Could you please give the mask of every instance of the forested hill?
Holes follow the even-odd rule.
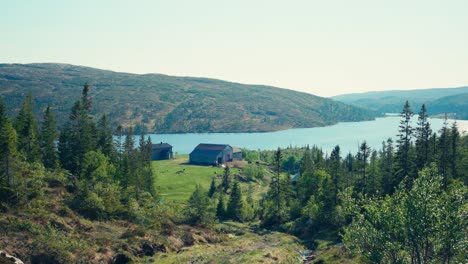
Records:
[[[271,131],[292,128],[324,126],[341,121],[353,121],[368,120],[376,117],[374,112],[313,95],[280,88],[258,85],[247,85],[205,78],[177,77],[158,74],[130,74],[64,64],[0,64],[0,94],[4,99],[11,114],[16,114],[26,93],[33,92],[36,114],[50,103],[60,125],[64,123],[75,99],[79,97],[85,82],[90,84],[94,108],[93,113],[106,113],[114,127],[118,124],[125,126],[143,124],[150,132],[165,133],[208,132],[242,132]]]
[[[429,89],[407,90],[376,91],[363,93],[347,94],[335,96],[331,99],[382,113],[393,113],[401,111],[401,103],[408,100],[413,109],[419,109],[423,103],[426,104],[429,114],[434,115],[446,113],[455,113],[457,119],[468,119],[468,86],[455,88],[437,88]]]

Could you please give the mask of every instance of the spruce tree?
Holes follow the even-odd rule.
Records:
[[[229,166],[226,166],[224,170],[223,175],[221,186],[224,192],[224,193],[228,193],[227,192],[231,185],[231,178]]]
[[[309,146],[307,146],[304,152],[301,162],[300,171],[301,175],[305,173],[306,172],[312,172],[314,168],[311,150],[310,150]]]
[[[116,156],[114,144],[113,139],[113,137],[106,114],[103,114],[99,120],[97,124],[97,149],[99,150],[105,155],[110,158],[111,161],[115,161]]]
[[[17,136],[12,124],[6,115],[7,111],[2,99],[0,97],[0,199],[7,200],[11,194],[12,190],[11,188],[14,183],[14,170],[15,164],[17,160]]]
[[[270,187],[269,191],[268,191],[266,200],[263,205],[264,205],[263,212],[264,210],[263,221],[263,225],[274,225],[284,223],[289,217],[289,212],[286,206],[285,191],[283,188],[285,186],[282,183],[280,175],[281,171],[282,155],[281,149],[279,148],[274,152],[273,163],[273,169],[274,173],[271,178]]]
[[[367,192],[368,193],[374,195],[381,193],[382,189],[382,181],[381,176],[380,165],[381,161],[379,160],[377,151],[375,150],[371,152],[370,159],[368,170]]]
[[[413,161],[410,152],[411,145],[413,133],[413,129],[411,125],[411,121],[413,114],[410,106],[407,100],[401,113],[402,120],[400,121],[398,138],[397,165],[398,169],[396,172],[398,177],[396,184],[398,184],[405,176],[409,176],[413,177],[412,164]]]
[[[155,199],[156,197],[156,189],[154,181],[154,176],[153,172],[151,155],[152,149],[152,144],[150,136],[146,139],[143,130],[140,135],[139,149],[140,155],[139,166],[142,167],[138,170],[143,174],[142,177],[143,186],[144,190],[152,194]]]
[[[242,220],[241,213],[243,205],[242,194],[239,184],[238,180],[234,180],[234,182],[230,196],[227,207],[226,212],[227,217],[234,220]]]
[[[384,140],[382,150],[380,157],[380,169],[382,176],[382,187],[385,194],[389,194],[393,192],[393,188],[396,182],[394,172],[394,153],[393,140],[389,137],[386,142]]]
[[[211,199],[216,191],[216,188],[215,177],[213,177],[211,183],[210,188],[208,192],[208,195]]]
[[[345,180],[344,185],[347,187],[351,186],[353,181],[353,174],[355,170],[355,162],[354,157],[351,152],[348,152],[348,153],[344,159],[343,162],[343,164],[345,172]]]
[[[96,150],[96,141],[97,137],[96,126],[90,114],[91,104],[91,100],[89,94],[89,86],[86,82],[84,86],[81,99],[75,102],[70,113],[69,120],[62,131],[60,138],[59,150],[60,158],[63,167],[78,176],[83,163],[85,154],[90,151]]]
[[[123,129],[122,125],[119,125],[116,130],[116,133],[117,137],[115,141],[115,143],[117,151],[119,163],[121,166],[123,157],[122,158],[123,152]]]
[[[135,142],[133,131],[133,127],[130,127],[127,132],[123,146],[123,154],[122,175],[121,182],[124,188],[131,186],[136,186],[134,185],[138,183],[137,174],[135,174],[136,168]]]
[[[135,142],[134,129],[133,127],[129,127],[125,138],[124,145],[124,153],[128,155],[130,155],[134,152],[135,148]]]
[[[419,171],[421,169],[428,164],[429,156],[429,144],[430,144],[429,140],[432,133],[428,119],[427,121],[428,116],[425,104],[423,104],[419,113],[418,118],[418,122],[416,130],[416,144],[415,142],[416,150],[416,164]]]
[[[60,132],[59,136],[59,140],[58,149],[60,163],[62,167],[70,171],[74,168],[76,163],[75,159],[73,145],[74,147],[73,134],[71,129],[71,125],[70,123],[66,123]]]
[[[220,193],[219,195],[218,202],[216,210],[216,215],[219,220],[224,220],[226,216],[226,211],[224,203],[224,197],[223,193]]]
[[[282,153],[280,148],[278,148],[276,152],[275,150],[274,157],[274,176],[272,176],[270,188],[272,190],[271,194],[276,210],[278,213],[278,218],[279,216],[279,212],[283,211],[282,210],[282,194],[280,181],[281,165],[282,157]],[[280,219],[278,219],[278,224],[280,221]]]
[[[368,186],[367,180],[368,182],[367,176],[367,172],[368,158],[370,157],[371,153],[370,147],[368,145],[366,141],[364,141],[360,146],[359,151],[357,155],[357,159],[359,162],[361,175],[361,184],[360,182],[361,188],[361,192],[364,194],[368,187],[367,184]]]
[[[329,168],[331,177],[332,177],[333,187],[333,195],[335,203],[336,205],[338,193],[340,189],[339,185],[341,180],[341,164],[340,147],[337,145],[332,151],[330,157],[330,164]]]
[[[41,138],[42,160],[43,163],[46,168],[54,168],[58,167],[58,156],[57,149],[55,144],[55,140],[56,140],[58,136],[57,125],[55,121],[54,115],[49,104],[45,111],[43,116],[43,120],[41,128]]]
[[[444,178],[443,183],[444,188],[447,188],[449,181],[449,175],[448,171],[450,154],[450,150],[449,133],[447,118],[447,114],[445,114],[444,122],[443,127],[439,130],[440,135],[438,143],[438,149],[440,150],[438,159],[439,161],[439,171],[443,177]]]
[[[33,93],[29,92],[22,104],[21,108],[15,121],[15,128],[17,132],[18,138],[18,151],[22,153],[25,157],[28,162],[37,162],[41,160],[41,154],[39,142],[39,136],[37,123],[35,118],[33,114],[33,101],[32,94]]]
[[[185,214],[187,221],[191,224],[204,225],[208,225],[214,222],[215,218],[215,214],[214,210],[210,206],[210,200],[207,195],[205,190],[200,186],[202,185],[197,184],[194,191],[189,199],[187,208],[185,206]]]
[[[460,134],[458,130],[457,122],[455,121],[454,121],[450,130],[450,143],[451,147],[450,160],[450,171],[451,175],[454,179],[458,178],[458,171],[457,173],[458,167],[458,162],[460,158],[458,154],[458,143],[460,139]]]

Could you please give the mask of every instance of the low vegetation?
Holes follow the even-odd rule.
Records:
[[[0,101],[0,248],[30,263],[129,263],[133,262],[166,263],[194,262],[211,263],[463,263],[466,259],[468,159],[468,136],[459,134],[456,123],[444,125],[437,134],[431,130],[425,105],[421,107],[416,128],[410,123],[413,113],[408,102],[403,106],[397,144],[390,139],[382,143],[382,150],[372,150],[363,142],[355,154],[342,155],[337,145],[328,156],[316,147],[278,149],[274,151],[244,151],[245,161],[222,167],[206,167],[187,164],[185,155],[166,161],[151,162],[151,141],[143,133],[136,143],[132,126],[126,131],[119,125],[115,141],[107,118],[104,114],[97,120],[91,115],[92,103],[89,86],[85,84],[81,97],[72,107],[67,121],[59,133],[51,107],[46,108],[39,123],[33,115],[33,94],[26,96],[12,122],[4,103]]]

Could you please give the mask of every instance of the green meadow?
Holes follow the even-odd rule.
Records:
[[[216,184],[220,184],[224,169],[220,167],[193,165],[188,163],[189,155],[177,155],[171,160],[152,161],[153,169],[156,174],[156,185],[162,199],[166,201],[171,201],[176,203],[185,204],[195,189],[196,184],[200,184],[207,190],[209,189],[213,176],[216,180]],[[244,193],[247,193],[248,189],[252,187],[252,193],[254,197],[258,198],[268,190],[268,176],[266,176],[264,180],[253,181],[249,182],[241,182],[241,187]],[[230,171],[232,178],[243,174],[241,169],[231,167]]]
[[[179,203],[185,203],[189,198],[195,189],[196,184],[201,184],[207,191],[214,176],[223,174],[224,168],[220,168],[211,166],[201,166],[188,164],[188,155],[179,155],[171,160],[153,161],[153,168],[156,173],[156,184],[163,200],[176,202]],[[239,174],[239,169],[231,168],[231,174]]]

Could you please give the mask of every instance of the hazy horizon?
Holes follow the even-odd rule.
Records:
[[[401,1],[383,2],[370,0],[348,1],[339,0],[325,1],[183,1],[82,1],[74,3],[49,0],[37,2],[6,1],[1,3],[0,30],[4,41],[0,42],[0,63],[65,63],[115,71],[141,74],[148,73],[211,78],[241,83],[268,85],[300,91],[326,97],[348,93],[358,93],[370,91],[459,87],[468,85],[468,49],[468,34],[462,34],[468,25],[468,17],[464,14],[468,7],[468,2],[459,0],[445,1]]]

